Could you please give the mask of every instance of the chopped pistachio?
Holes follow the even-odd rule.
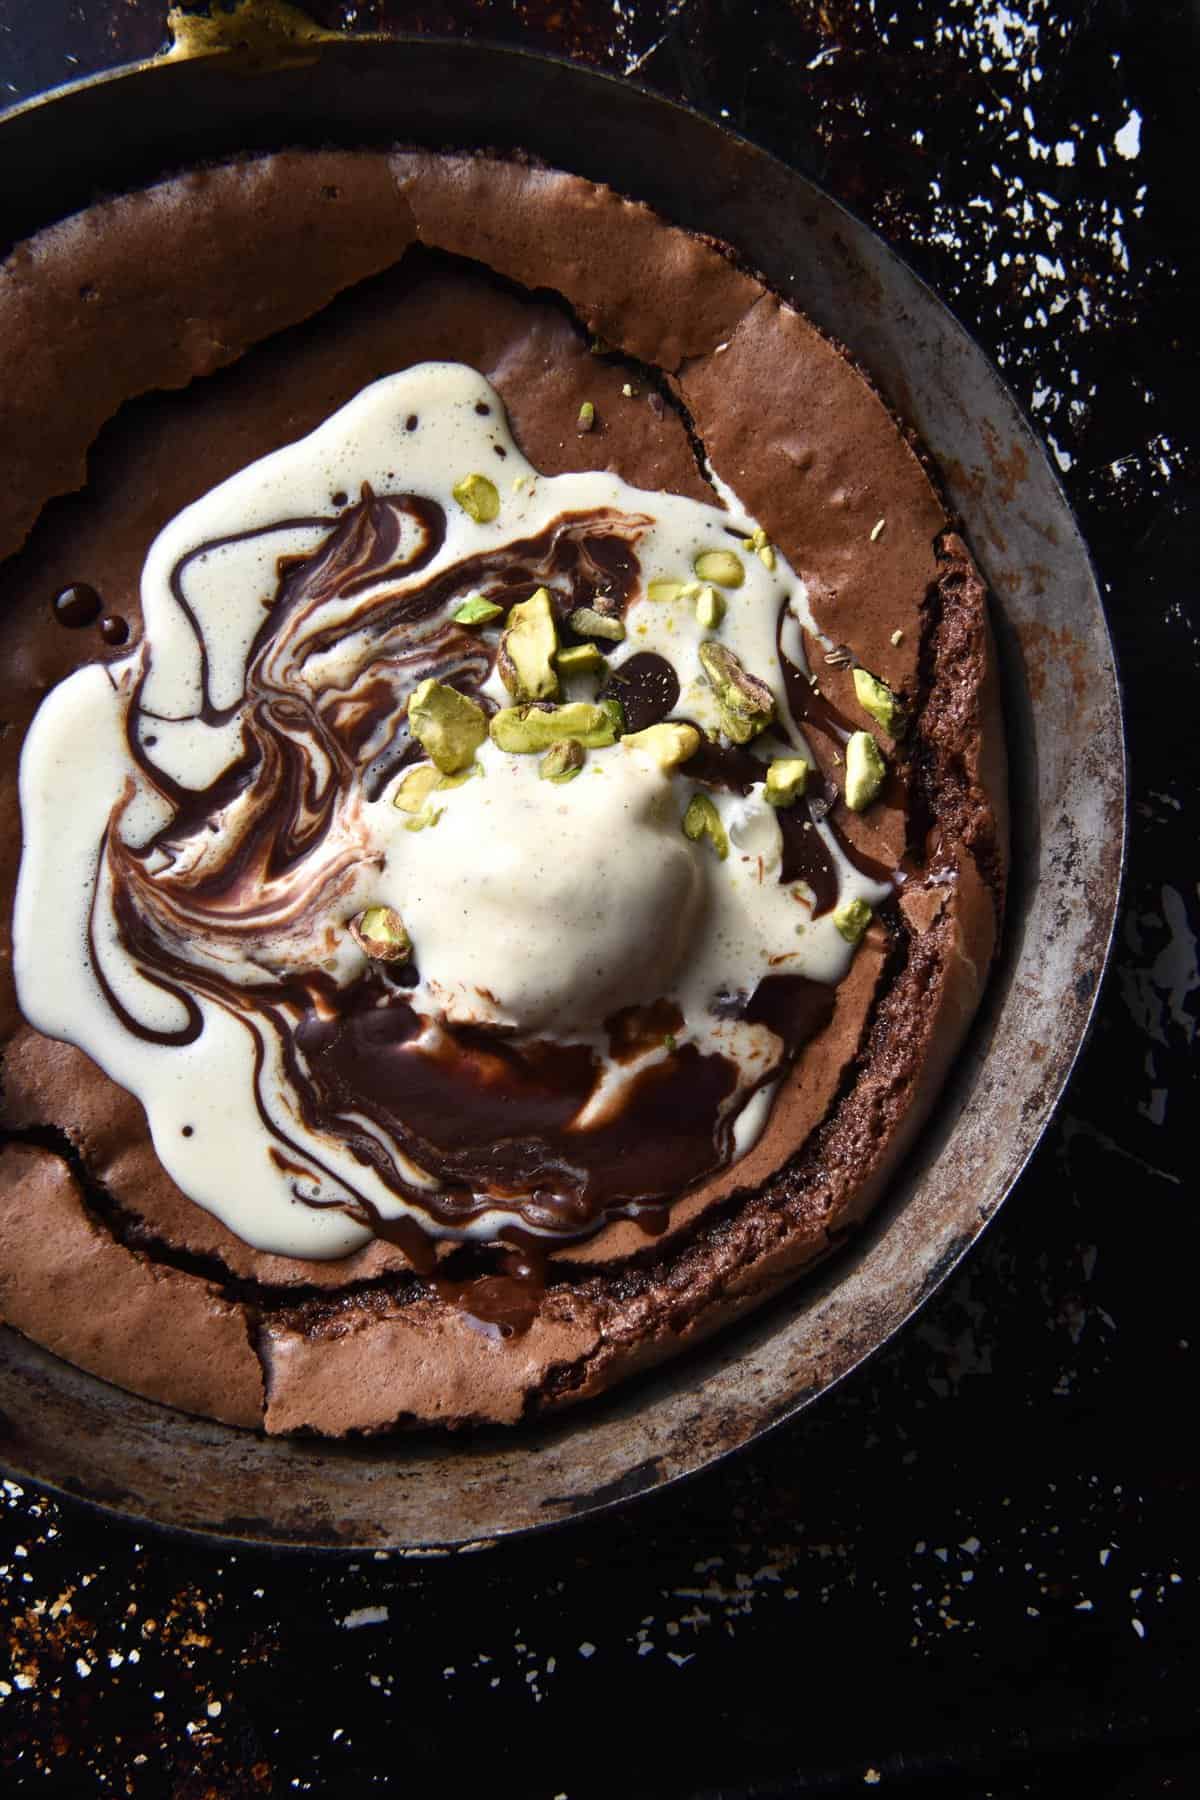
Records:
[[[555,743],[543,758],[539,766],[539,778],[561,784],[571,781],[580,773],[585,761],[585,751],[578,739],[570,738]]]
[[[477,523],[491,522],[497,517],[500,503],[498,489],[489,478],[479,473],[470,473],[452,487],[453,496],[463,510]]]
[[[623,641],[626,635],[626,628],[621,620],[607,615],[589,607],[580,607],[571,612],[567,622],[576,633],[585,637],[600,638],[615,642]]]
[[[398,913],[390,906],[376,906],[365,909],[347,922],[350,935],[367,956],[375,960],[388,961],[406,961],[412,954],[412,942]]]
[[[462,785],[469,779],[481,777],[485,771],[477,761],[454,773],[440,773],[432,763],[423,763],[410,768],[402,779],[393,798],[393,805],[398,809],[414,814],[422,811],[432,792],[452,789]]]
[[[881,537],[886,527],[886,522],[885,518],[880,518],[872,529],[870,536],[870,541],[875,542]]]
[[[891,635],[891,642],[893,646],[898,647],[903,643],[905,634],[902,629],[896,629]]]
[[[771,572],[775,570],[777,561],[775,549],[768,543],[758,547],[757,552],[758,557],[766,569]]]
[[[728,837],[715,804],[708,796],[699,794],[693,797],[683,817],[682,826],[683,833],[690,841],[697,842],[707,837],[720,861],[727,859],[729,847]]]
[[[496,669],[501,681],[510,694],[520,702],[558,698],[559,685],[553,664],[558,642],[550,592],[541,586],[529,599],[511,607],[507,626],[501,637],[497,654]]]
[[[853,733],[846,747],[844,797],[848,807],[855,812],[864,811],[879,794],[886,776],[886,763],[873,737],[868,732]]]
[[[649,582],[646,590],[647,598],[653,602],[671,602],[683,597],[684,583],[676,580],[659,579]]]
[[[421,813],[405,822],[405,830],[412,832],[420,831],[437,824],[445,810],[440,807],[426,807]]]
[[[737,554],[730,550],[719,549],[701,552],[695,559],[693,565],[696,576],[704,583],[713,583],[720,587],[737,588],[743,584],[745,575],[744,566]]]
[[[604,676],[608,670],[608,663],[594,643],[563,647],[556,652],[555,661],[560,676],[591,675]]]
[[[440,777],[438,769],[431,763],[422,763],[410,768],[402,778],[393,799],[393,806],[411,814],[418,814],[425,805],[430,795],[439,785]]]
[[[775,716],[774,698],[769,687],[744,669],[738,657],[725,645],[709,641],[701,644],[699,651],[701,666],[717,698],[722,730],[735,743],[746,743],[769,725]]]
[[[477,704],[454,689],[429,677],[412,692],[408,707],[409,729],[442,773],[451,774],[467,767],[487,735],[487,716]]]
[[[701,736],[696,727],[684,722],[664,721],[623,736],[622,741],[624,748],[643,752],[651,757],[663,771],[670,772],[688,760],[700,748]]]
[[[810,764],[803,758],[776,758],[768,767],[765,785],[765,797],[769,804],[778,807],[786,807],[804,794],[810,770]]]
[[[472,594],[458,607],[453,616],[454,622],[465,625],[480,625],[489,623],[503,614],[503,608],[479,594]]]
[[[632,398],[636,397],[637,390],[628,382],[623,385],[622,392],[624,397],[628,398]]]
[[[614,744],[619,734],[611,709],[613,703],[570,702],[554,707],[523,706],[500,709],[491,719],[489,727],[491,736],[501,750],[519,754],[543,751],[566,738],[575,738],[585,747],[598,748]]]
[[[715,630],[720,626],[726,611],[726,603],[724,597],[713,586],[705,586],[700,589],[695,605],[697,621],[704,630]]]
[[[860,666],[853,670],[853,680],[856,699],[861,707],[893,738],[899,738],[904,732],[906,721],[903,707],[889,687]]]
[[[626,723],[624,709],[620,701],[614,697],[608,697],[599,701],[600,709],[605,712],[611,722],[616,737],[620,739],[626,732]]]
[[[743,540],[743,546],[747,551],[756,552],[767,546],[769,541],[765,530],[761,527],[756,527],[751,535]]]
[[[590,431],[594,428],[596,413],[594,403],[586,399],[580,406],[577,422],[578,431],[582,434]]]
[[[848,943],[855,945],[860,941],[872,919],[872,909],[866,901],[860,898],[856,898],[837,907],[833,913],[833,923],[840,934]]]

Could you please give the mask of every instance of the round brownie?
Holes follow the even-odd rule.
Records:
[[[7,626],[0,775],[11,841],[19,836],[18,765],[27,729],[44,694],[80,665],[130,656],[142,639],[140,577],[151,543],[183,509],[253,461],[304,436],[378,379],[429,361],[466,363],[500,394],[519,450],[545,475],[607,469],[637,488],[713,503],[731,489],[805,584],[815,624],[805,647],[815,676],[802,727],[846,850],[884,877],[888,891],[827,1009],[790,1064],[761,1135],[746,1154],[685,1187],[651,1215],[627,1208],[555,1243],[512,1307],[476,1303],[495,1276],[491,1245],[441,1240],[432,1262],[394,1233],[324,1261],[257,1249],[178,1189],[155,1153],[141,1104],[70,1042],[40,1035],[17,1009],[7,930],[1,1000],[4,1147],[0,1152],[0,1317],[75,1363],[138,1393],[239,1425],[337,1434],[429,1423],[508,1422],[583,1398],[681,1349],[764,1300],[841,1240],[877,1201],[937,1094],[979,1001],[1002,919],[1006,848],[1003,745],[984,586],[911,438],[847,356],[717,244],[680,231],[613,192],[524,161],[401,150],[392,153],[292,152],[201,171],[95,206],[19,247],[0,271],[0,310],[13,373],[0,398],[6,441],[23,446],[0,497],[0,585]],[[845,725],[880,739],[889,771],[880,797],[862,811],[845,804]],[[866,669],[903,702],[907,729],[892,737],[863,706],[854,670]],[[3,875],[10,918],[17,858]]]

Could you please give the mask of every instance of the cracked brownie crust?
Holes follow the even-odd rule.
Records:
[[[0,1316],[69,1360],[140,1394],[236,1424],[337,1434],[424,1423],[507,1422],[585,1397],[683,1348],[766,1299],[844,1236],[877,1201],[943,1082],[982,993],[1002,913],[1006,844],[1002,739],[983,585],[918,456],[864,377],[839,350],[717,247],[603,188],[514,160],[404,153],[290,153],[200,172],[95,207],[18,248],[0,274],[0,318],[14,374],[0,398],[0,430],[23,449],[0,498],[0,590],[9,650],[0,677],[0,807],[12,842],[20,832],[16,785],[20,742],[42,696],[76,666],[112,654],[98,628],[65,630],[50,603],[70,583],[88,582],[138,641],[140,568],[153,537],[187,504],[257,457],[308,432],[375,378],[428,359],[469,362],[498,388],[522,451],[545,473],[609,467],[635,486],[712,500],[696,444],[806,580],[819,626],[907,700],[912,721],[881,800],[863,815],[840,808],[840,826],[854,849],[905,876],[867,933],[826,1026],[801,1051],[755,1149],[675,1203],[659,1237],[626,1218],[552,1252],[547,1287],[530,1329],[503,1342],[481,1332],[381,1238],[334,1262],[259,1253],[177,1190],[154,1156],[140,1105],[72,1046],[42,1037],[19,1017],[6,934],[0,996],[5,1144],[0,1151]],[[829,703],[860,725],[851,676],[808,646]],[[839,786],[838,740],[812,718],[804,726],[827,781]],[[442,1265],[457,1280],[478,1272],[478,1252],[460,1247]],[[4,868],[4,917],[11,913],[16,857]],[[583,402],[594,404],[601,428],[577,431]]]

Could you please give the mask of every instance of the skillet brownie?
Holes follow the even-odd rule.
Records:
[[[981,996],[1002,920],[1007,837],[1003,745],[984,586],[915,446],[850,358],[717,245],[608,190],[516,158],[400,151],[283,153],[196,172],[99,204],[17,247],[0,272],[0,316],[11,371],[0,398],[8,467],[0,501],[0,584],[6,622],[0,803],[14,855],[4,870],[0,1317],[82,1368],[156,1400],[242,1426],[330,1434],[521,1419],[583,1399],[679,1351],[761,1303],[843,1239],[877,1202],[943,1083]]]

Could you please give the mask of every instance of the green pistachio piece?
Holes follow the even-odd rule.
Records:
[[[664,721],[623,736],[621,740],[624,748],[643,752],[651,757],[664,772],[671,772],[689,759],[700,747],[701,735],[695,727],[684,722]]]
[[[452,487],[452,495],[461,508],[477,523],[491,522],[497,517],[499,510],[499,493],[494,483],[485,475],[471,472]]]
[[[610,721],[616,738],[621,738],[625,734],[626,726],[624,710],[620,701],[614,697],[608,697],[599,702],[600,709],[606,714]]]
[[[428,677],[412,692],[408,707],[408,720],[412,733],[442,773],[452,774],[468,766],[487,735],[487,716],[477,704],[454,689]]]
[[[580,773],[585,761],[585,750],[578,740],[571,738],[555,743],[541,761],[538,772],[541,779],[561,784],[571,781]]]
[[[647,586],[646,594],[651,603],[672,602],[684,596],[684,589],[688,584],[675,580],[659,579],[650,582]]]
[[[472,594],[466,599],[453,614],[454,622],[465,625],[480,625],[489,623],[503,614],[503,608],[478,594]]]
[[[769,804],[778,807],[785,807],[804,794],[810,769],[809,763],[804,758],[779,758],[773,760],[768,768],[765,785],[765,797]]]
[[[594,403],[585,400],[580,407],[577,422],[577,428],[580,433],[590,432],[594,427],[596,413]]]
[[[555,707],[526,706],[501,709],[491,718],[489,728],[492,739],[501,750],[518,754],[540,752],[567,738],[575,738],[586,748],[598,748],[613,744],[619,735],[608,703],[569,702]]]
[[[774,697],[766,684],[746,671],[733,651],[723,644],[706,642],[700,645],[699,656],[702,668],[717,697],[722,729],[734,743],[743,744],[749,741],[773,721],[775,714]]]
[[[621,620],[601,613],[592,608],[584,607],[573,610],[568,617],[569,626],[580,636],[605,639],[615,642],[623,641],[626,635],[626,628]]]
[[[837,907],[833,913],[833,923],[840,934],[851,946],[859,943],[872,919],[872,909],[865,900],[857,898]]]
[[[758,558],[769,572],[774,572],[777,561],[775,549],[769,542],[757,547]]]
[[[412,832],[420,831],[437,824],[443,814],[444,808],[426,807],[421,813],[405,822],[405,830]]]
[[[853,680],[856,698],[860,706],[891,736],[898,739],[903,733],[906,725],[904,709],[890,688],[862,667],[854,667]]]
[[[704,630],[717,630],[726,614],[726,603],[724,597],[712,586],[701,587],[700,592],[696,599],[695,606],[697,621]]]
[[[467,768],[448,774],[440,773],[433,764],[423,763],[410,768],[401,780],[393,797],[393,804],[397,809],[417,815],[425,808],[432,792],[456,788],[472,778],[482,777],[484,770],[478,762],[472,762]]]
[[[863,812],[879,794],[886,776],[886,763],[872,735],[866,732],[855,732],[846,746],[844,799],[848,807],[855,812]]]
[[[560,675],[566,677],[577,675],[589,675],[604,676],[608,670],[608,663],[594,643],[564,647],[557,652],[555,662]]]
[[[736,588],[742,586],[744,579],[744,567],[741,560],[734,551],[721,549],[702,552],[695,558],[693,566],[696,576],[703,582],[727,588]]]
[[[432,763],[423,763],[410,768],[403,777],[393,798],[393,806],[411,814],[417,814],[423,809],[431,793],[439,786],[441,778],[437,769]]]
[[[503,685],[518,702],[558,698],[559,684],[552,661],[559,646],[550,593],[542,586],[528,600],[510,608],[507,627],[500,638],[496,667]]]
[[[389,961],[406,961],[412,954],[412,942],[398,913],[389,906],[377,906],[365,909],[347,922],[350,935],[367,956],[374,960]]]
[[[706,837],[720,860],[727,859],[729,847],[728,837],[715,804],[707,795],[696,794],[692,799],[683,817],[682,828],[684,835],[695,843]]]

